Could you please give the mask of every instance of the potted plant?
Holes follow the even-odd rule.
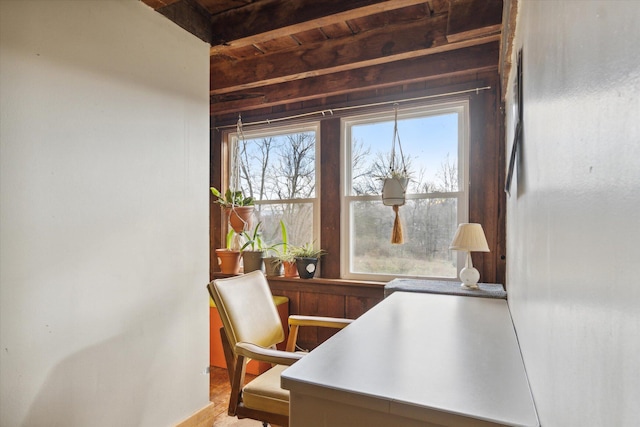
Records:
[[[274,277],[283,275],[283,266],[281,261],[277,255],[267,252],[271,255],[266,256],[263,260],[265,268],[265,272],[268,277]]]
[[[398,128],[398,104],[394,104],[394,126],[391,150],[388,157],[381,162],[382,176],[377,176],[383,181],[382,198],[384,206],[402,206],[405,202],[405,195],[409,179],[409,175],[402,148]],[[396,144],[398,152],[396,154]]]
[[[259,222],[255,227],[252,233],[248,233],[247,231],[243,231],[243,235],[246,241],[241,248],[243,263],[244,273],[258,270],[262,270],[264,251],[264,244],[260,230],[261,222]]]
[[[291,253],[294,255],[299,276],[303,279],[309,279],[314,277],[316,271],[319,258],[327,252],[323,250],[315,248],[312,243],[306,243],[305,245],[292,248]]]
[[[284,272],[284,277],[298,277],[298,271],[296,265],[295,255],[291,252],[291,248],[288,242],[288,234],[286,226],[283,220],[280,220],[280,224],[282,240],[282,250],[279,251],[276,256],[279,261],[282,265]]]
[[[382,159],[377,168],[380,173],[374,176],[383,182],[382,191],[382,197],[383,205],[388,206],[392,206],[395,213],[395,218],[392,231],[391,244],[402,244],[404,241],[403,233],[399,213],[399,207],[405,205],[407,187],[411,178],[410,174],[407,170],[407,166],[403,157],[399,160],[393,153],[386,160]]]
[[[218,189],[211,187],[210,189],[212,193],[216,198],[215,203],[218,203],[223,209],[233,229],[238,233],[251,229],[252,223],[252,216],[255,208],[253,197],[245,197],[241,191],[232,191],[228,188],[223,196]]]
[[[409,174],[404,170],[399,171],[397,170],[391,170],[383,179],[382,198],[384,206],[401,206],[405,204],[405,196],[409,180]]]
[[[294,254],[289,251],[285,252],[282,252],[277,255],[277,257],[283,268],[284,276],[287,277],[298,277],[298,271],[296,265],[296,260]]]
[[[230,230],[226,237],[226,247],[222,248],[216,249],[216,254],[221,272],[225,274],[238,274],[240,271],[240,258],[241,252],[239,248],[237,248],[237,238],[234,230]]]

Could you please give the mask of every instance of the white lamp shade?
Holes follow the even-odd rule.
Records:
[[[486,238],[481,224],[475,223],[464,223],[459,225],[455,235],[449,249],[472,252],[490,252]]]

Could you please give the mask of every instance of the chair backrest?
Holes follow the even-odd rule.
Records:
[[[266,347],[270,347],[284,340],[284,333],[279,315],[273,300],[270,288],[264,275],[260,270],[249,273],[224,279],[216,279],[209,284],[209,291],[216,305],[232,350],[238,342],[247,342]]]

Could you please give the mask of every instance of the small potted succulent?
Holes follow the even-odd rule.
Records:
[[[212,186],[210,189],[214,197],[216,197],[215,203],[219,204],[225,212],[231,226],[237,233],[241,233],[252,228],[252,217],[255,209],[253,197],[245,197],[241,191],[232,191],[228,188],[224,195],[217,189]]]
[[[319,258],[327,252],[322,249],[318,249],[314,247],[312,243],[306,243],[305,245],[292,248],[290,252],[294,255],[298,272],[300,278],[305,279],[313,278],[316,272]]]

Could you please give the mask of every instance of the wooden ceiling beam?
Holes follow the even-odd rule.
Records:
[[[402,61],[399,61],[326,75],[283,83],[222,95],[211,96],[210,114],[215,115],[229,113],[237,113],[243,111],[341,94],[350,93],[361,90],[381,88],[424,81],[465,74],[473,74],[488,71],[498,71],[499,41]]]
[[[156,11],[169,19],[182,28],[204,41],[210,44],[212,43],[212,26],[210,20],[210,14],[194,0],[185,0],[170,2],[172,0],[162,0],[169,4],[157,8]],[[144,0],[148,4],[153,2],[150,0]]]
[[[143,0],[141,1],[156,10],[160,8],[174,3],[181,0]]]
[[[266,0],[212,16],[213,39],[211,51],[212,55],[218,53],[226,47],[239,47],[252,44],[265,42],[278,37],[282,37],[364,16],[419,4],[426,3],[426,0],[325,0],[321,2],[314,0]]]
[[[260,55],[240,60],[231,60],[215,56],[211,59],[210,89],[212,95],[218,94],[321,75],[425,55],[431,49],[447,44],[445,33],[447,23],[446,14],[431,18],[425,18],[410,23],[396,24],[334,40],[329,40],[303,45],[294,49],[279,51],[266,55]]]
[[[357,41],[351,38],[352,44],[346,41],[326,42],[310,49],[277,53],[271,55],[226,63],[212,62],[210,78],[210,95],[216,95],[323,75],[423,56],[430,55],[500,40],[500,33],[448,44],[441,29],[429,29],[419,24],[404,27],[403,37],[396,37],[397,32],[380,30],[364,35]]]
[[[503,4],[502,0],[451,0],[449,7],[447,30],[447,38],[449,42],[465,40],[480,36],[500,33],[502,26],[502,20]]]

